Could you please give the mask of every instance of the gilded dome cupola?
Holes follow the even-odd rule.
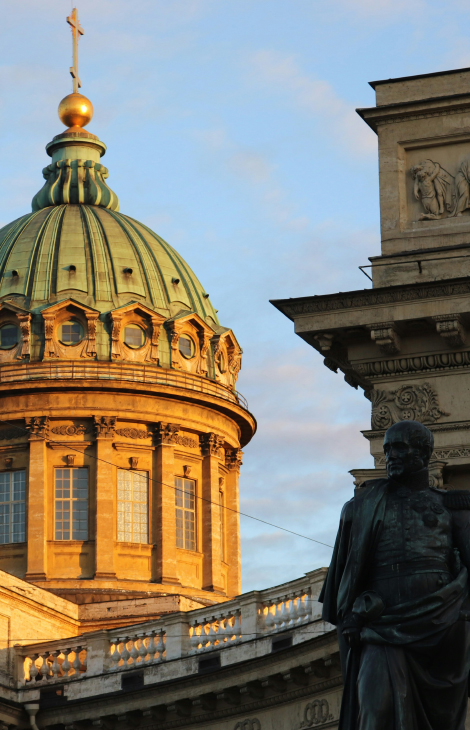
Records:
[[[118,198],[108,183],[108,169],[101,163],[107,146],[86,128],[93,115],[92,103],[79,91],[78,38],[83,33],[75,9],[68,18],[74,38],[73,91],[61,101],[58,115],[67,128],[45,147],[52,161],[43,170],[45,184],[33,198],[31,212],[0,230],[0,480],[4,486],[5,514],[20,515],[0,526],[0,568],[80,603],[163,593],[169,610],[179,610],[186,600],[212,603],[240,591],[240,558],[238,504],[238,480],[242,447],[249,442],[257,426],[236,386],[242,351],[231,328],[221,326],[207,292],[183,258],[148,226],[120,212]]]

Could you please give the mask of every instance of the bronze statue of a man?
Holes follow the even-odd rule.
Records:
[[[428,464],[433,450],[433,434],[419,422],[403,421],[387,429],[384,442],[388,478],[366,481],[343,509],[332,561],[319,600],[323,602],[323,619],[337,626],[343,670],[344,688],[339,728],[343,730],[464,730],[466,714],[470,663],[470,624],[465,620],[470,614],[468,606],[470,561],[470,492],[429,488]]]

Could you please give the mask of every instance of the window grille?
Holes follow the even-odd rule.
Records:
[[[25,470],[0,472],[0,544],[25,542]]]
[[[56,468],[55,473],[55,540],[88,540],[88,468]]]
[[[175,477],[175,494],[176,516],[176,541],[177,547],[194,551],[196,550],[196,515],[195,492],[195,481],[180,477]]]
[[[118,542],[148,543],[148,473],[141,471],[133,471],[118,469]]]

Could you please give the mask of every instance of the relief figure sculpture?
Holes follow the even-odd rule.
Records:
[[[337,626],[344,683],[339,730],[465,730],[470,663],[469,583],[470,561],[470,491],[442,490],[429,486],[428,464],[434,447],[432,432],[420,423],[409,420],[396,423],[385,432],[384,444],[387,478],[369,480],[356,490],[355,495],[343,508],[332,560],[319,600],[323,603],[323,619]]]
[[[466,159],[461,164],[455,178],[455,185],[456,203],[452,216],[461,216],[464,210],[468,209],[470,206],[470,159]]]
[[[455,206],[454,178],[436,162],[427,159],[412,167],[410,171],[414,181],[414,185],[413,192],[416,199],[421,201],[425,212],[420,215],[419,220],[428,220],[437,219],[444,216],[446,212],[452,214]]]

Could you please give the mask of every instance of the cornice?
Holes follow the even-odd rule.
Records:
[[[271,304],[293,321],[297,316],[356,308],[364,308],[397,303],[412,302],[429,299],[466,295],[470,295],[470,277],[445,280],[439,283],[428,283],[358,290],[325,295],[274,300],[270,300]]]
[[[422,100],[414,100],[373,107],[361,108],[355,109],[359,116],[376,132],[379,125],[392,123],[403,120],[409,120],[461,113],[470,109],[470,94],[459,94],[451,96],[435,97]]]

